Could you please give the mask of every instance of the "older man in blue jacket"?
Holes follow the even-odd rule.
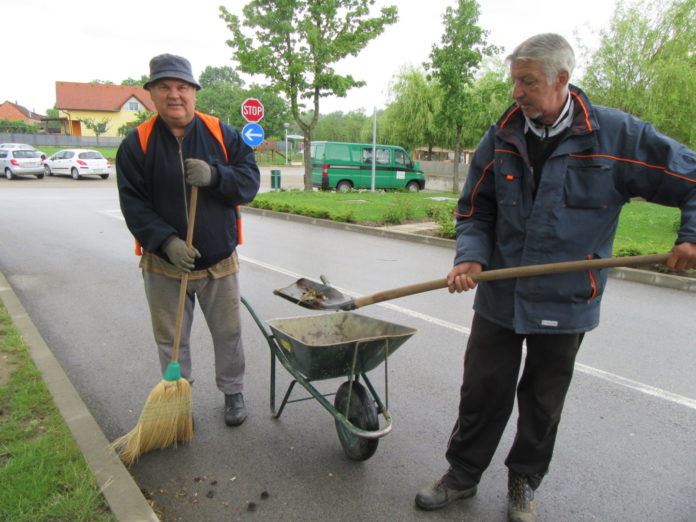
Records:
[[[237,206],[253,200],[260,186],[260,175],[252,149],[244,143],[239,132],[211,116],[195,111],[196,93],[200,86],[194,78],[188,59],[165,53],[150,61],[150,79],[144,86],[149,91],[158,113],[128,135],[119,148],[116,161],[121,208],[128,228],[142,247],[141,267],[163,374],[170,362],[175,331],[178,295],[183,272],[189,273],[179,361],[182,376],[192,381],[191,357],[189,340],[195,302],[197,298],[211,333],[215,355],[216,384],[225,396],[225,423],[230,426],[241,425],[247,415],[242,393],[245,362],[241,338],[240,303],[237,275],[239,264],[236,250],[239,232]],[[185,243],[191,186],[200,187],[192,247]]]
[[[592,105],[582,91],[568,83],[574,66],[574,52],[565,39],[556,34],[541,34],[524,41],[508,58],[515,102],[486,134],[477,149],[458,205],[456,256],[448,278],[450,292],[471,290],[477,285],[469,276],[483,270],[544,263],[610,257],[621,207],[635,197],[682,209],[682,222],[666,266],[677,269],[696,268],[696,153],[654,130],[651,125],[618,110]],[[534,494],[549,467],[565,397],[572,378],[575,357],[585,333],[598,325],[601,296],[608,276],[605,270],[480,283],[474,300],[475,313],[466,352],[458,416],[445,453],[450,467],[443,477],[417,494],[416,505],[423,509],[436,509],[475,495],[478,482],[490,462],[506,426],[517,394],[519,415],[516,437],[505,462],[508,469],[508,519],[515,522],[536,520]],[[518,385],[523,340],[528,348],[523,371]]]

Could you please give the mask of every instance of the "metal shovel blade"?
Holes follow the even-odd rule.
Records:
[[[308,309],[319,310],[345,309],[344,306],[349,306],[352,301],[339,291],[327,284],[323,284],[306,278],[300,278],[294,283],[284,288],[274,290],[272,293]]]

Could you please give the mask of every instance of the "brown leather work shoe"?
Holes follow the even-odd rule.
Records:
[[[418,507],[425,510],[434,510],[439,509],[451,503],[456,500],[471,498],[476,494],[477,486],[462,490],[448,488],[440,478],[431,485],[420,490],[415,497],[415,502]]]
[[[534,499],[534,491],[525,478],[513,475],[509,475],[508,482],[508,522],[536,522],[536,503]]]

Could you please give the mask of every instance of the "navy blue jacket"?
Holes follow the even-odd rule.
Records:
[[[526,265],[610,257],[621,207],[632,198],[641,197],[651,202],[681,208],[683,218],[675,241],[696,243],[696,153],[654,130],[651,125],[618,110],[592,105],[581,90],[571,86],[575,112],[572,125],[545,163],[535,198],[534,181],[529,164],[524,133],[525,121],[520,109],[514,104],[487,133],[475,152],[457,210],[457,238],[455,264],[470,261],[480,262],[487,270]],[[473,308],[486,319],[520,333],[575,333],[587,331],[597,326],[602,293],[607,279],[607,270],[551,275],[479,283]]]
[[[196,269],[205,269],[230,256],[237,246],[237,227],[235,206],[251,202],[260,188],[260,175],[252,149],[244,143],[239,132],[226,124],[221,125],[229,161],[226,161],[222,146],[210,132],[200,117],[196,116],[186,129],[181,149],[176,138],[162,119],[157,118],[149,138],[146,153],[142,150],[137,131],[130,132],[118,149],[116,163],[121,209],[129,229],[145,250],[167,259],[161,248],[172,233],[185,240],[187,225],[187,210],[191,187],[184,182],[183,159],[194,158],[204,160],[216,170],[215,185],[200,188],[193,240],[193,244],[203,256],[196,261]]]

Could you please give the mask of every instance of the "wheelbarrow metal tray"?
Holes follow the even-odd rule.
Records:
[[[288,318],[272,319],[267,322],[290,364],[308,380],[319,380],[350,375],[354,373],[365,373],[375,368],[415,333],[415,329],[350,312],[333,312],[325,314]]]

